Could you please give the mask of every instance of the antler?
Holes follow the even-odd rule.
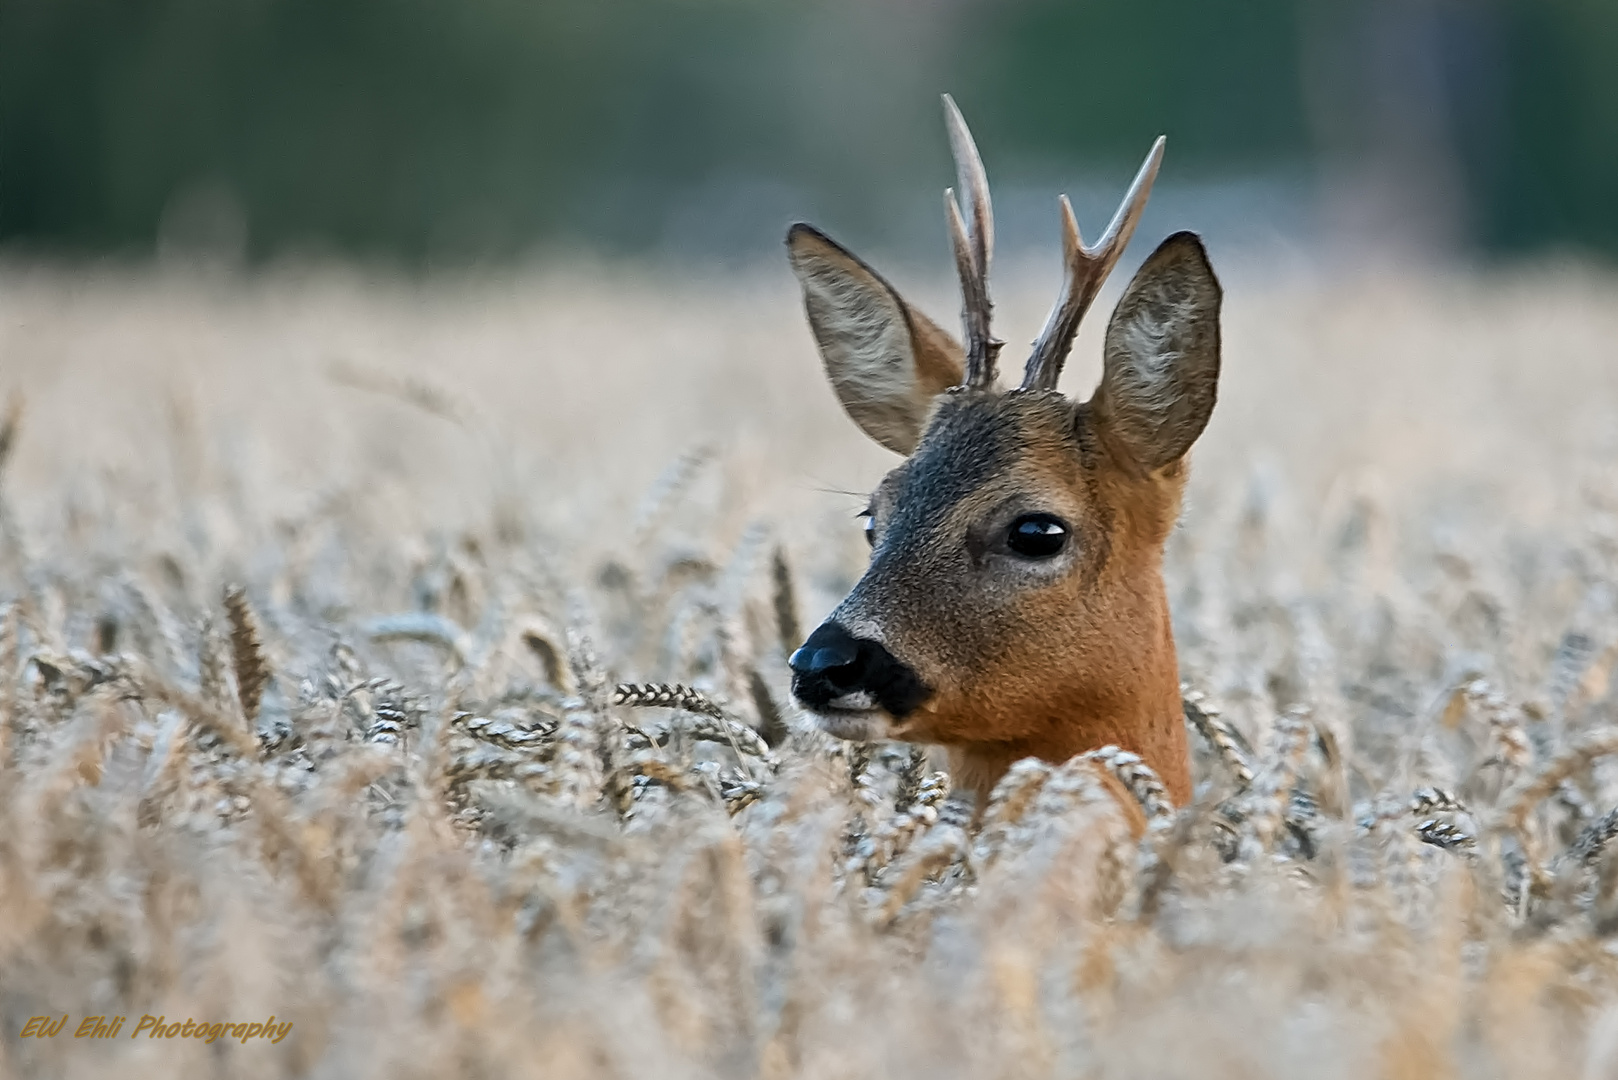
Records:
[[[1102,237],[1093,248],[1084,245],[1068,196],[1060,196],[1065,267],[1063,293],[1054,307],[1027,363],[1022,388],[1054,390],[1081,320],[1129,242],[1145,206],[1162,159],[1166,139],[1159,136]]]
[[[950,142],[957,168],[958,186],[967,202],[965,221],[953,188],[945,191],[946,215],[963,296],[963,321],[967,340],[965,386],[985,389],[994,383],[996,358],[1003,342],[991,337],[989,329],[992,306],[988,292],[988,273],[993,244],[993,220],[986,176],[977,148],[957,105],[947,93],[943,99]]]

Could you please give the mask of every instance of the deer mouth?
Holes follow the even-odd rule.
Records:
[[[891,738],[893,721],[886,711],[876,706],[870,693],[850,694],[835,702],[818,705],[807,712],[818,728],[832,737],[852,741],[877,741]]]

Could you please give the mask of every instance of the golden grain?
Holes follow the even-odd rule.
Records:
[[[723,1077],[800,1080],[966,1077],[1594,1076],[1611,1061],[1618,980],[1608,941],[1618,927],[1618,783],[1612,683],[1618,578],[1616,281],[1591,270],[1488,277],[1413,273],[1280,284],[1231,276],[1223,399],[1194,462],[1186,517],[1166,554],[1195,760],[1193,805],[1169,808],[1154,777],[1122,751],[1014,765],[980,809],[913,747],[837,743],[795,715],[784,658],[860,572],[866,548],[848,519],[891,461],[863,445],[826,390],[785,269],[752,281],[600,270],[418,287],[271,274],[214,290],[119,272],[0,272],[0,392],[15,404],[0,422],[0,977],[7,1013],[276,1015],[296,1025],[281,1047],[0,1037],[5,1075]],[[1009,321],[1037,322],[1047,283],[1009,262],[998,298]],[[1154,827],[1133,836],[1101,770],[1135,793]],[[645,334],[607,333],[631,310]]]

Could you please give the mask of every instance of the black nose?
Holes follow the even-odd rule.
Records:
[[[793,671],[793,691],[804,704],[819,706],[859,689],[859,681],[866,666],[866,656],[861,644],[875,644],[874,641],[861,641],[835,622],[821,624],[787,661]]]
[[[930,693],[914,671],[895,657],[879,642],[854,637],[840,623],[829,621],[818,627],[788,661],[793,673],[792,692],[800,702],[811,709],[832,706],[838,699],[860,692],[869,693],[873,702],[897,718],[906,715]]]

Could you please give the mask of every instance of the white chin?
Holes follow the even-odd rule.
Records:
[[[892,726],[890,718],[880,709],[853,711],[834,710],[824,711],[812,711],[808,713],[820,730],[836,738],[852,741],[878,741],[890,739]]]

